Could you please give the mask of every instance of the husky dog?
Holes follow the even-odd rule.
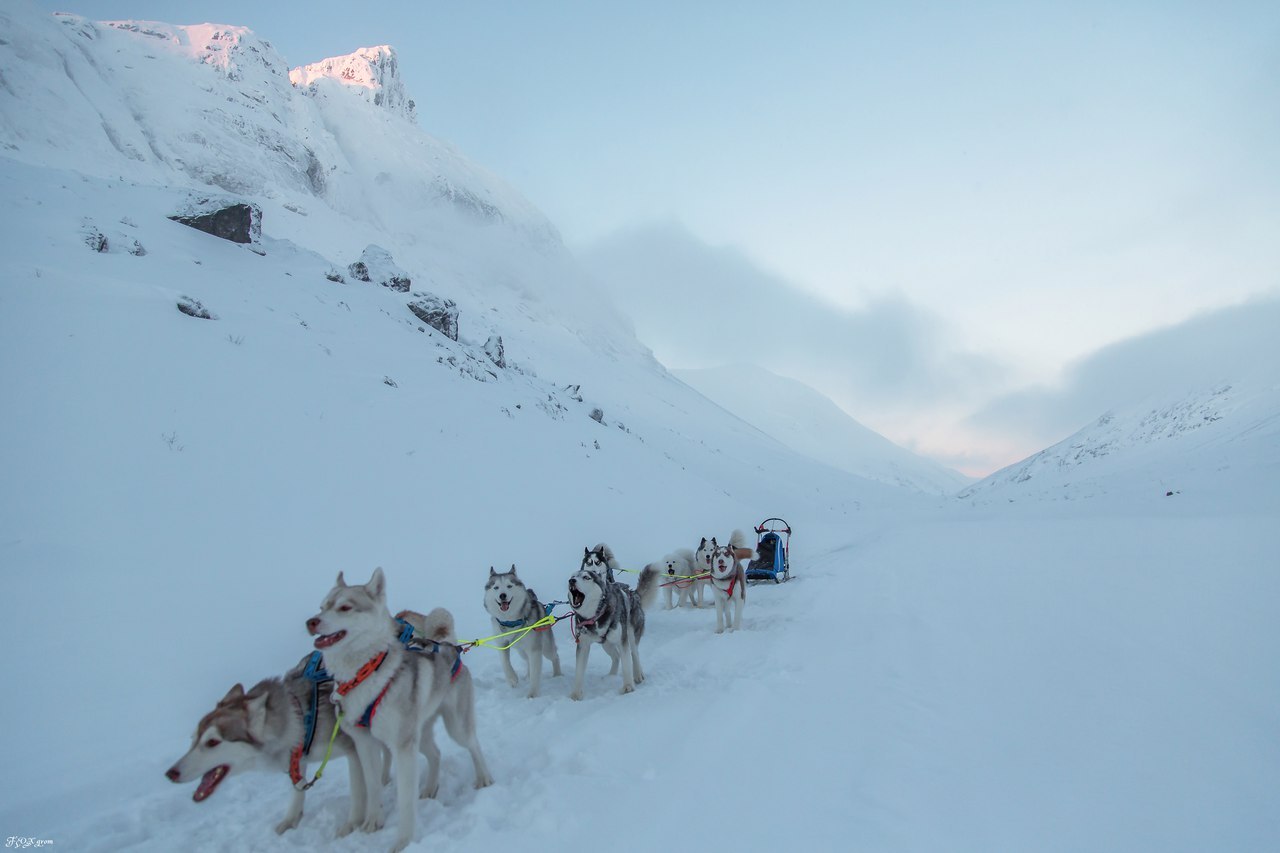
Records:
[[[750,549],[743,549],[730,544],[719,547],[713,537],[711,544],[711,576],[710,580],[716,609],[717,623],[716,634],[723,633],[727,625],[729,631],[735,631],[741,627],[742,612],[745,604],[746,583],[745,572],[739,560],[739,551],[746,550],[750,554]],[[733,608],[732,620],[728,617],[731,603]]]
[[[278,834],[298,826],[303,813],[305,791],[297,787],[307,774],[307,761],[324,753],[335,723],[335,712],[328,695],[332,681],[310,654],[282,678],[275,677],[262,680],[246,692],[238,682],[197,725],[190,750],[164,774],[173,782],[184,783],[201,778],[192,799],[199,803],[210,797],[226,777],[250,769],[272,770],[287,773],[294,786],[292,800],[283,820],[274,828]],[[352,792],[353,821],[357,801],[363,821],[365,785],[359,761],[351,761],[349,775]],[[340,732],[333,743],[333,754],[352,758],[357,754],[351,736]],[[385,781],[386,763],[377,774]]]
[[[423,798],[435,797],[439,787],[440,752],[433,739],[434,720],[442,716],[448,735],[469,751],[474,765],[477,789],[493,783],[476,737],[473,687],[469,670],[461,663],[461,650],[451,643],[454,632],[452,615],[439,607],[424,617],[408,612],[402,614],[419,634],[407,647],[397,640],[398,628],[387,608],[384,574],[379,567],[366,585],[347,585],[341,572],[321,605],[320,612],[305,623],[335,680],[334,698],[343,710],[342,726],[349,733],[367,732],[372,738],[353,736],[366,787],[366,807],[361,829],[370,833],[382,827],[381,800],[369,782],[378,758],[375,741],[386,745],[394,755],[399,825],[391,853],[398,853],[411,842],[415,823],[416,755],[420,749],[428,758],[428,776],[420,791]],[[353,822],[339,833],[357,828]]]
[[[584,548],[584,554],[580,568],[594,569],[602,571],[610,584],[615,582],[614,572],[621,568],[610,547],[603,542],[591,549]]]
[[[485,608],[492,618],[494,634],[528,627],[546,616],[546,612],[533,590],[526,587],[519,577],[514,563],[509,572],[498,573],[491,567],[485,593]],[[562,672],[551,624],[522,635],[514,635],[506,640],[518,639],[517,649],[526,662],[529,685],[528,698],[536,698],[539,694],[543,656],[551,662],[554,677],[562,676]],[[518,678],[510,660],[510,648],[499,648],[508,684],[514,687],[518,684]]]
[[[644,677],[638,654],[638,645],[644,631],[644,608],[651,605],[656,596],[659,572],[652,564],[642,570],[635,590],[624,584],[612,582],[596,568],[582,568],[568,581],[569,601],[575,616],[575,638],[577,643],[575,681],[571,699],[583,699],[583,685],[591,644],[602,643],[614,662],[610,675],[615,672],[620,659],[623,679],[622,694],[633,692],[636,684],[642,682]]]
[[[706,580],[697,576],[701,574],[695,561],[694,551],[690,549],[678,549],[659,560],[657,565],[663,576],[661,586],[665,595],[665,609],[672,609],[677,606],[683,606],[687,603],[695,608],[700,606],[701,592]]]

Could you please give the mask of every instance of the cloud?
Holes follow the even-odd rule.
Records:
[[[961,349],[949,325],[940,317],[899,295],[877,296],[855,311],[834,306],[757,266],[739,249],[709,246],[679,225],[665,224],[618,232],[579,252],[584,264],[613,296],[624,313],[633,318],[637,334],[667,366],[699,368],[738,362],[757,363],[818,388],[858,417],[880,425],[905,417],[925,406],[958,405],[1004,381],[1008,370],[994,359]]]
[[[1035,386],[995,398],[969,418],[964,425],[981,431],[999,431],[1034,452],[1064,439],[1106,411],[1223,384],[1277,384],[1280,375],[1280,298],[1272,296],[1200,314],[1180,324],[1140,335],[1100,349],[1067,369],[1061,382],[1053,386]]]

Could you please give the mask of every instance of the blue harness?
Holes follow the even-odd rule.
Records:
[[[311,654],[303,673],[303,677],[311,683],[311,698],[307,709],[304,715],[304,738],[302,748],[303,754],[309,754],[315,732],[320,691],[320,685],[334,681],[333,676],[323,668],[323,657],[321,651],[316,651]]]

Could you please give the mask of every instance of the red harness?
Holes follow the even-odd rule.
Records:
[[[725,590],[728,598],[732,598],[738,577],[738,573],[736,571],[733,575],[729,586],[727,590]],[[714,584],[715,578],[713,578],[713,586]]]
[[[340,696],[345,696],[374,674],[381,666],[387,656],[388,650],[384,650],[364,664],[357,672],[354,678],[349,681],[339,683],[335,689]],[[357,727],[369,728],[380,704],[394,679],[390,679],[379,694],[366,709],[357,723]]]

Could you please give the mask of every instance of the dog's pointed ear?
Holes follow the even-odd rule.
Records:
[[[249,697],[246,703],[247,717],[247,728],[250,736],[254,741],[261,742],[265,739],[268,694],[264,690],[261,694]]]
[[[511,565],[511,573],[514,574],[516,573],[516,566],[513,562]]]
[[[698,550],[704,550],[707,543],[706,538],[704,536],[701,540]]]
[[[711,541],[712,546],[713,550],[719,547],[717,541],[716,537],[713,537]]]
[[[497,574],[493,566],[491,566],[490,569],[490,578],[493,578]]]
[[[591,552],[589,548],[584,546],[584,558],[590,555]]]
[[[376,567],[366,587],[371,595],[377,600],[385,601],[385,577],[381,567]]]
[[[345,581],[343,572],[339,571],[336,581],[335,586],[344,588],[347,587],[347,583]]]
[[[241,683],[236,683],[228,692],[218,704],[220,706],[232,704],[241,701],[244,696],[244,690]]]

